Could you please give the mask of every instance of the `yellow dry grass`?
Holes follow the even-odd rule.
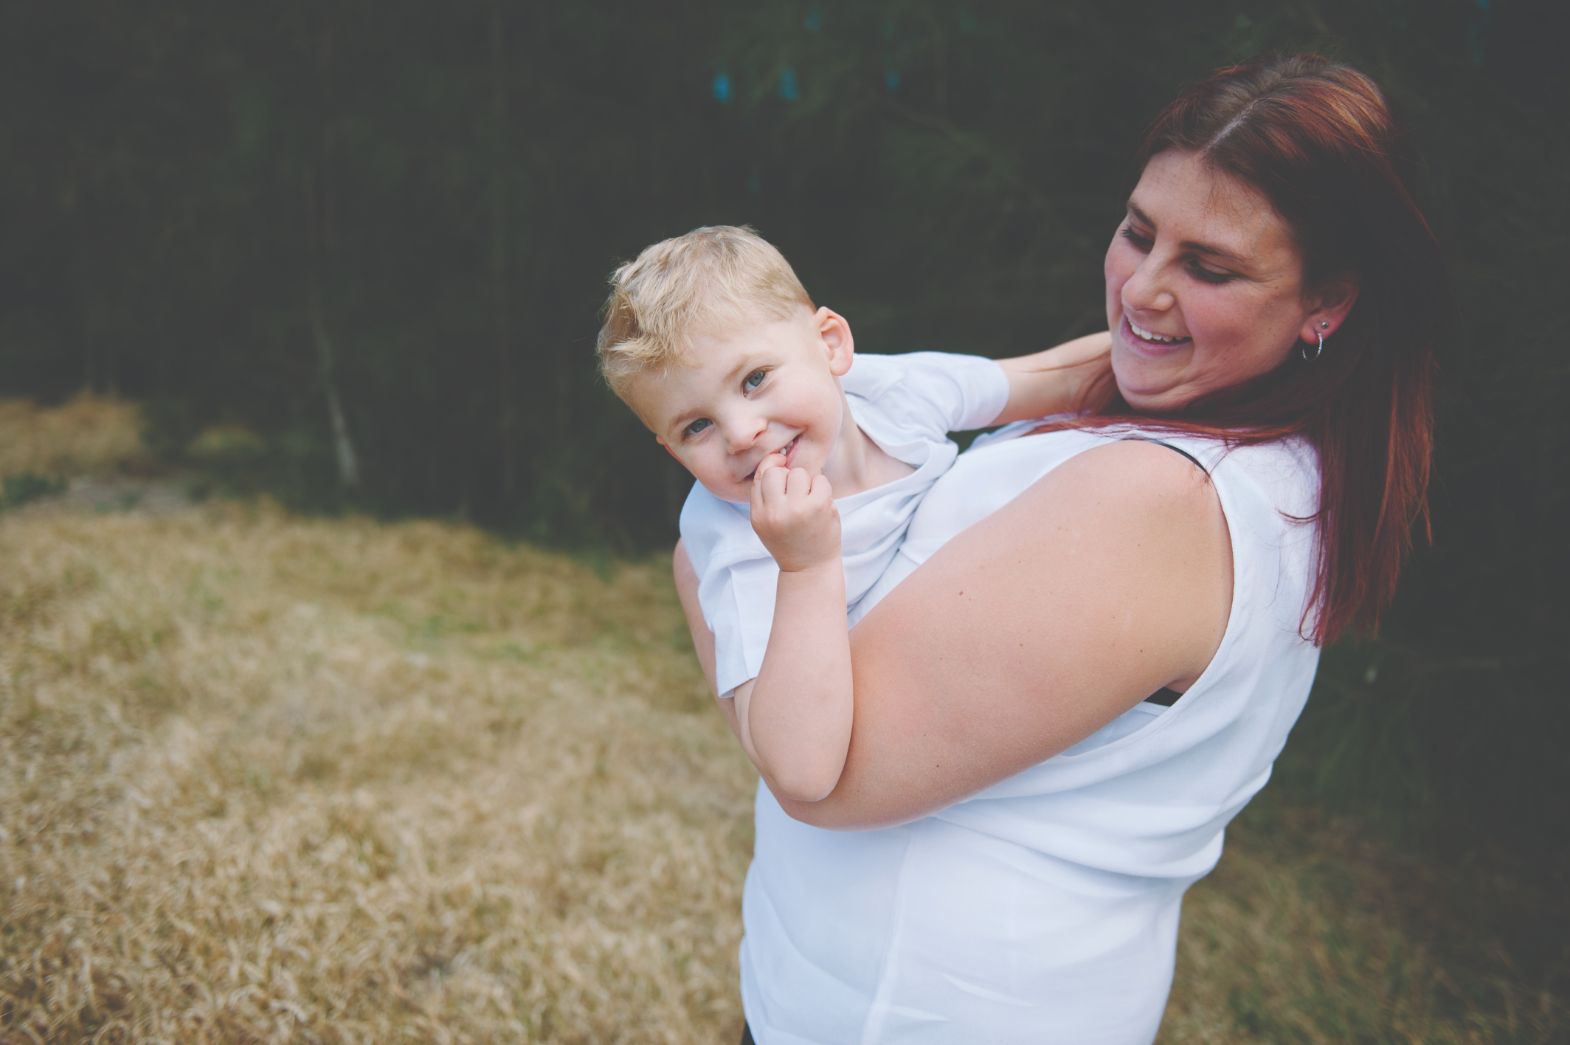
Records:
[[[632,563],[607,572],[444,524],[298,520],[264,504],[227,504],[156,517],[37,506],[0,517],[0,858],[0,1036],[9,1041],[702,1041],[731,1039],[740,1023],[734,985],[740,885],[748,852],[751,774],[701,689],[662,568]]]
[[[1451,861],[1391,849],[1354,824],[1339,823],[1308,806],[1284,804],[1266,793],[1229,830],[1227,850],[1214,874],[1191,889],[1185,902],[1174,994],[1160,1040],[1170,1045],[1241,1041],[1454,1043],[1558,1042],[1570,1035],[1570,1006],[1564,989],[1570,970],[1570,944],[1550,927],[1565,922],[1563,891],[1545,886],[1542,876],[1512,872],[1502,863]]]
[[[133,403],[83,392],[57,407],[41,407],[27,400],[0,399],[0,432],[6,437],[0,441],[0,476],[27,474],[46,476],[93,475],[145,465],[148,457],[142,445],[140,413]]]
[[[710,706],[661,562],[590,565],[446,523],[297,518],[264,501],[109,512],[64,497],[0,514],[0,979],[0,1042],[734,1042],[740,1022],[735,960],[754,776]],[[1177,980],[1162,1039],[1174,1043],[1230,1041],[1551,1041],[1567,1032],[1565,942],[1557,934],[1533,959],[1511,950],[1537,920],[1562,920],[1563,899],[1531,893],[1487,868],[1433,867],[1266,794],[1239,820],[1217,873],[1194,889],[1186,906]],[[70,436],[71,449],[29,451],[65,470],[127,458]],[[38,418],[7,403],[0,411],[0,447],[9,421]],[[99,402],[83,416],[123,415]]]

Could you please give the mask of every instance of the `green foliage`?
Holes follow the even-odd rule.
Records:
[[[1555,587],[1570,571],[1562,529],[1570,432],[1561,416],[1570,376],[1558,347],[1570,145],[1558,57],[1523,3],[1434,4],[1411,0],[1282,0],[1278,4],[1044,3],[1008,0],[634,4],[631,0],[433,5],[407,0],[253,5],[75,1],[7,7],[0,16],[0,82],[14,103],[0,127],[0,189],[12,209],[0,255],[0,393],[56,397],[85,386],[152,402],[150,442],[176,454],[213,422],[244,425],[266,448],[234,472],[308,503],[467,516],[520,535],[621,549],[668,545],[686,481],[593,375],[592,344],[606,273],[650,241],[708,222],[750,222],[781,246],[815,296],[850,317],[863,352],[937,347],[1012,354],[1088,331],[1103,321],[1098,261],[1134,174],[1128,163],[1141,128],[1181,82],[1264,49],[1323,49],[1374,74],[1407,116],[1423,166],[1423,200],[1455,264],[1460,323],[1444,349],[1433,544],[1414,561],[1390,627],[1389,666],[1365,683],[1331,663],[1304,730],[1321,761],[1292,777],[1329,794],[1344,786],[1424,817],[1476,795],[1561,791],[1569,780],[1546,748],[1568,617]],[[338,481],[326,397],[336,390],[364,477],[356,490]],[[1483,737],[1511,769],[1470,790],[1456,771],[1484,756]]]
[[[4,476],[0,483],[0,511],[17,508],[31,501],[57,494],[63,491],[67,487],[65,481],[58,477],[29,472],[23,472]]]
[[[1312,796],[1328,808],[1358,816],[1405,843],[1434,846],[1451,856],[1489,845],[1556,858],[1570,832],[1570,812],[1562,802],[1545,799],[1564,777],[1562,742],[1570,733],[1570,710],[1563,703],[1564,656],[1551,646],[1506,653],[1496,637],[1484,635],[1467,647],[1447,649],[1432,641],[1410,645],[1394,639],[1343,645],[1326,653],[1311,701],[1278,766],[1278,780],[1296,792]]]

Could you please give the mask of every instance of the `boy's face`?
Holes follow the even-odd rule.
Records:
[[[784,451],[787,466],[803,468],[815,475],[827,471],[832,482],[839,438],[847,407],[837,379],[850,368],[854,348],[846,320],[829,310],[803,311],[785,320],[763,319],[723,335],[696,336],[687,354],[692,363],[634,377],[629,390],[629,404],[672,455],[710,492],[726,500],[746,502],[757,467],[770,452]]]

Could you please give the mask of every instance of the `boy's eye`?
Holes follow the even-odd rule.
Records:
[[[683,437],[691,437],[700,433],[713,423],[708,418],[699,418],[689,423],[682,431]]]
[[[748,374],[743,381],[743,388],[749,391],[754,390],[762,384],[766,375],[766,371],[762,369],[758,369]]]

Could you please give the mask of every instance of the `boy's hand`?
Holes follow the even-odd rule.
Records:
[[[813,476],[801,468],[785,469],[783,455],[771,454],[757,468],[751,491],[751,520],[754,529],[783,572],[799,572],[838,561],[841,555],[840,522],[829,481],[823,475]]]

